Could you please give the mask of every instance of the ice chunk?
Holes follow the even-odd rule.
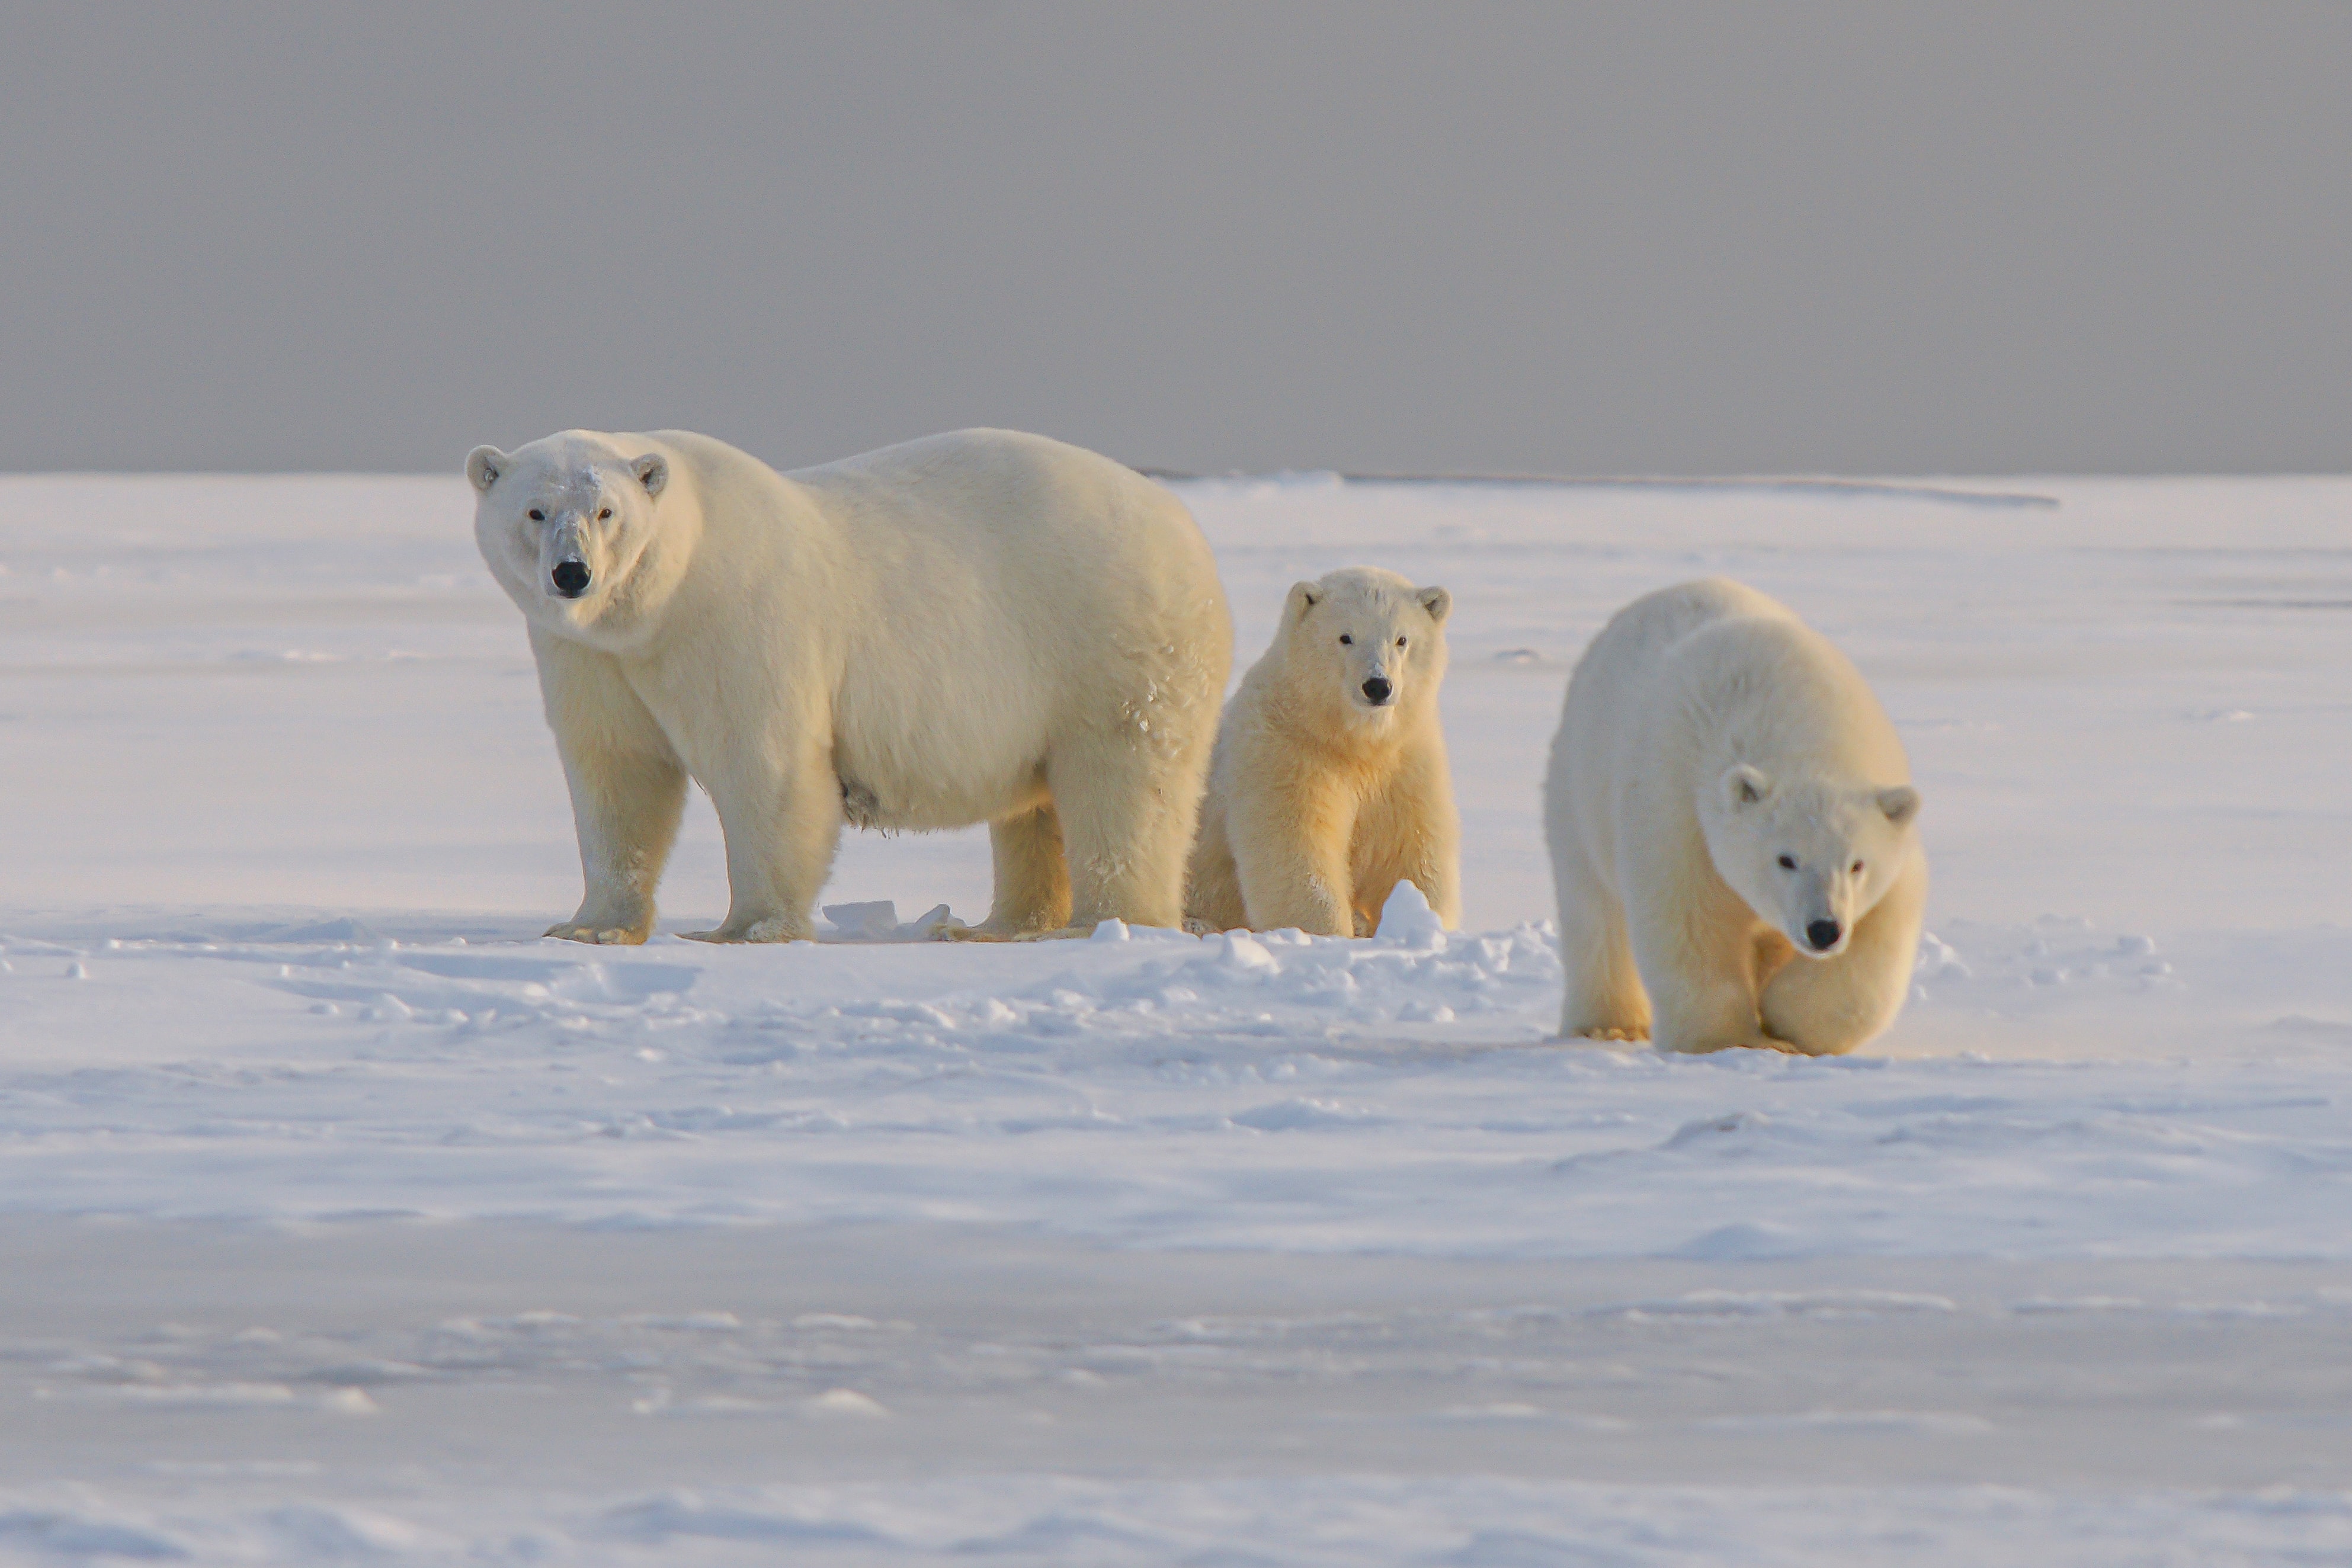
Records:
[[[1222,936],[1223,946],[1217,960],[1223,967],[1241,972],[1263,970],[1271,973],[1280,973],[1280,964],[1265,947],[1246,932],[1230,932]]]
[[[898,926],[894,900],[824,905],[821,912],[836,929],[849,935],[870,937],[896,936]]]
[[[1384,904],[1375,934],[1385,944],[1416,950],[1443,948],[1446,940],[1443,920],[1433,911],[1423,893],[1409,880],[1399,880]]]

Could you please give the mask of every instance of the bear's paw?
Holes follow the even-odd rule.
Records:
[[[731,919],[715,929],[680,934],[687,939],[723,945],[780,943],[793,941],[814,941],[814,936],[804,921],[797,924],[782,915],[744,920]]]
[[[594,945],[641,945],[648,938],[650,928],[642,928],[599,925],[594,923],[563,922],[551,926],[542,934],[543,937],[567,940]]]

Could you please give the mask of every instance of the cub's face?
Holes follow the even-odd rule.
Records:
[[[599,438],[572,433],[531,444],[509,455],[486,445],[469,455],[466,470],[478,493],[477,542],[494,576],[531,622],[551,632],[597,641],[591,632],[622,632],[642,597],[635,580],[661,525],[660,500],[669,480],[667,459],[657,454],[629,457]]]
[[[1699,814],[1709,852],[1720,875],[1759,917],[1780,931],[1801,955],[1825,959],[1845,950],[1855,925],[1890,889],[1910,854],[1920,796],[1911,787],[1850,788],[1812,780],[1777,782],[1757,768],[1737,764],[1702,792]]]
[[[1312,697],[1335,707],[1346,722],[1378,729],[1391,724],[1398,713],[1433,695],[1444,670],[1446,656],[1443,625],[1451,607],[1450,594],[1443,588],[1419,588],[1394,573],[1360,567],[1329,574],[1317,582],[1295,584],[1286,601],[1287,670],[1294,685],[1304,681]]]

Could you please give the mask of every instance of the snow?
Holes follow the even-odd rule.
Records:
[[[474,559],[461,479],[68,477],[0,479],[0,1561],[212,1561],[1320,1563],[2312,1562],[2351,1555],[2352,936],[2341,924],[2352,809],[2335,772],[2352,706],[2352,483],[2322,479],[1469,486],[1288,476],[1187,481],[1254,657],[1290,581],[1370,561],[1454,591],[1446,717],[1465,821],[1465,931],[1444,934],[1406,886],[1369,941],[1102,927],[1092,941],[983,946],[927,940],[988,902],[980,834],[848,838],[814,946],[719,949],[679,940],[725,907],[718,830],[697,797],[650,945],[615,951],[530,940],[578,898],[569,818],[519,621]],[[1913,1002],[1869,1054],[1835,1062],[1546,1045],[1559,993],[1536,792],[1568,667],[1612,608],[1653,586],[1720,570],[1785,598],[1856,656],[1912,747],[1937,879]]]

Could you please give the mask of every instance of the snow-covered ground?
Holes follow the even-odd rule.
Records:
[[[1249,660],[1290,580],[1366,561],[1454,591],[1446,717],[1465,819],[1465,932],[1445,937],[1401,915],[1371,942],[1105,931],[1093,942],[980,947],[911,940],[929,909],[985,910],[983,837],[850,838],[828,895],[844,928],[820,946],[592,950],[528,939],[577,900],[571,825],[518,619],[477,562],[458,479],[0,479],[0,1560],[1017,1563],[2299,1563],[2352,1560],[2352,483],[2325,480],[1569,486],[1212,480],[1180,485],[1217,548]],[[1546,1046],[1559,1000],[1536,790],[1569,664],[1611,609],[1653,586],[1718,570],[1782,596],[1858,659],[1911,746],[1937,881],[1916,998],[1869,1056],[1827,1062]],[[666,931],[707,925],[725,904],[717,828],[698,797],[664,898]]]

